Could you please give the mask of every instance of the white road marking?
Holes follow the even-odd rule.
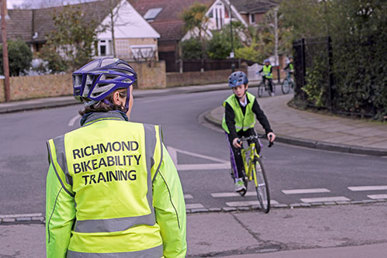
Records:
[[[32,213],[28,214],[18,214],[4,215],[0,215],[0,218],[11,218],[26,217],[41,217],[44,215],[41,213]]]
[[[379,186],[352,186],[348,187],[349,190],[354,191],[368,191],[383,190],[387,190],[387,185],[381,185]]]
[[[186,209],[195,209],[204,208],[204,207],[203,205],[199,203],[194,203],[196,204],[186,204]]]
[[[286,190],[282,190],[283,193],[288,195],[293,194],[301,194],[316,193],[320,193],[329,192],[331,191],[325,188],[315,188],[313,189],[296,189]]]
[[[211,196],[215,198],[221,198],[236,197],[240,197],[240,194],[235,192],[224,192],[222,193],[211,193]],[[245,196],[255,196],[258,194],[254,191],[255,192],[251,191],[252,192],[246,192]]]
[[[380,194],[376,195],[367,195],[368,198],[373,199],[387,199],[387,194]]]
[[[193,199],[193,196],[189,194],[184,194],[184,199]]]
[[[174,148],[169,146],[168,148],[168,152],[169,150],[181,153],[192,156],[209,160],[218,162],[219,163],[225,163],[229,162],[229,161],[213,157],[207,155],[203,155],[195,153],[182,150]]]
[[[248,206],[259,205],[259,202],[257,201],[237,201],[233,202],[226,202],[226,205],[232,207]],[[272,205],[274,204],[278,204],[278,202],[274,200],[270,200],[270,204]]]
[[[300,199],[301,201],[306,203],[321,202],[326,202],[343,201],[349,201],[351,200],[343,196],[336,196],[334,197],[329,197],[311,198],[302,198]]]
[[[209,170],[226,169],[230,169],[230,162],[228,161],[213,157],[206,155],[199,154],[182,150],[178,149],[168,146],[167,148],[170,155],[175,164],[178,171],[197,170]],[[217,163],[195,164],[179,164],[179,162],[177,156],[178,153],[183,153],[183,154],[191,156],[208,160],[216,162]]]
[[[77,120],[81,118],[81,116],[79,115],[77,115],[71,119],[68,124],[69,127],[75,126],[74,125]]]

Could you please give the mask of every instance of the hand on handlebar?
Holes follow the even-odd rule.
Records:
[[[238,138],[234,138],[233,142],[233,146],[236,148],[241,148],[242,147],[242,143],[240,139]]]
[[[276,136],[273,132],[271,132],[267,134],[267,138],[269,141],[269,146],[267,147],[271,147],[274,143]]]

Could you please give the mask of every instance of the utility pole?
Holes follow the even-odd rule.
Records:
[[[8,102],[10,101],[10,94],[9,73],[8,52],[7,42],[6,21],[6,15],[7,5],[6,0],[0,0],[2,1],[1,14],[1,31],[2,35],[3,55],[3,61],[4,79],[4,83],[5,101]]]
[[[230,22],[230,26],[231,42],[231,49],[230,58],[234,59],[234,50],[233,37],[232,20],[232,13],[231,4],[229,1],[229,10]],[[235,71],[235,67],[234,60],[232,60],[231,69],[233,73]]]
[[[279,65],[278,48],[278,13],[278,7],[275,7],[274,12],[274,25],[275,43],[275,48],[274,52],[275,58],[275,64],[277,68],[278,82],[279,84],[280,82],[280,72]]]

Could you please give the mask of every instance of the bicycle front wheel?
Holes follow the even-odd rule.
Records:
[[[285,79],[282,84],[282,85],[281,89],[283,94],[288,94],[290,90],[290,85],[288,80],[286,79]]]
[[[262,162],[261,158],[257,158],[257,160],[255,163],[253,173],[254,180],[257,196],[257,197],[259,204],[259,210],[263,211],[264,213],[268,213],[270,210],[270,196],[268,183],[265,171]]]
[[[258,87],[258,97],[262,97],[264,93],[265,89],[265,86],[262,82]]]

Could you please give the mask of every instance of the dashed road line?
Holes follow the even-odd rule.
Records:
[[[282,190],[280,191],[287,195],[296,194],[301,194],[318,193],[324,193],[329,192],[331,191],[325,188],[314,188],[312,189],[296,189],[286,190]]]
[[[226,202],[226,205],[231,207],[235,207],[250,206],[259,205],[259,202],[257,201],[236,201],[234,202]],[[273,205],[279,204],[278,202],[274,200],[270,200],[270,204]]]
[[[201,204],[199,203],[196,203],[192,204],[186,204],[186,209],[198,209],[203,208],[205,207]]]
[[[387,199],[387,194],[378,194],[376,195],[367,195],[368,198],[376,200],[383,199]]]
[[[383,190],[387,190],[387,185],[380,185],[378,186],[352,186],[348,187],[349,190],[354,191],[372,191]]]
[[[240,194],[235,192],[222,192],[220,193],[211,193],[211,196],[215,198],[223,198],[236,197],[240,197]],[[246,192],[245,196],[256,196],[257,194],[258,193],[252,191],[250,192]]]
[[[346,197],[342,196],[337,196],[333,197],[328,197],[310,198],[301,198],[300,200],[305,203],[312,203],[327,202],[344,201],[349,201],[351,200]]]

